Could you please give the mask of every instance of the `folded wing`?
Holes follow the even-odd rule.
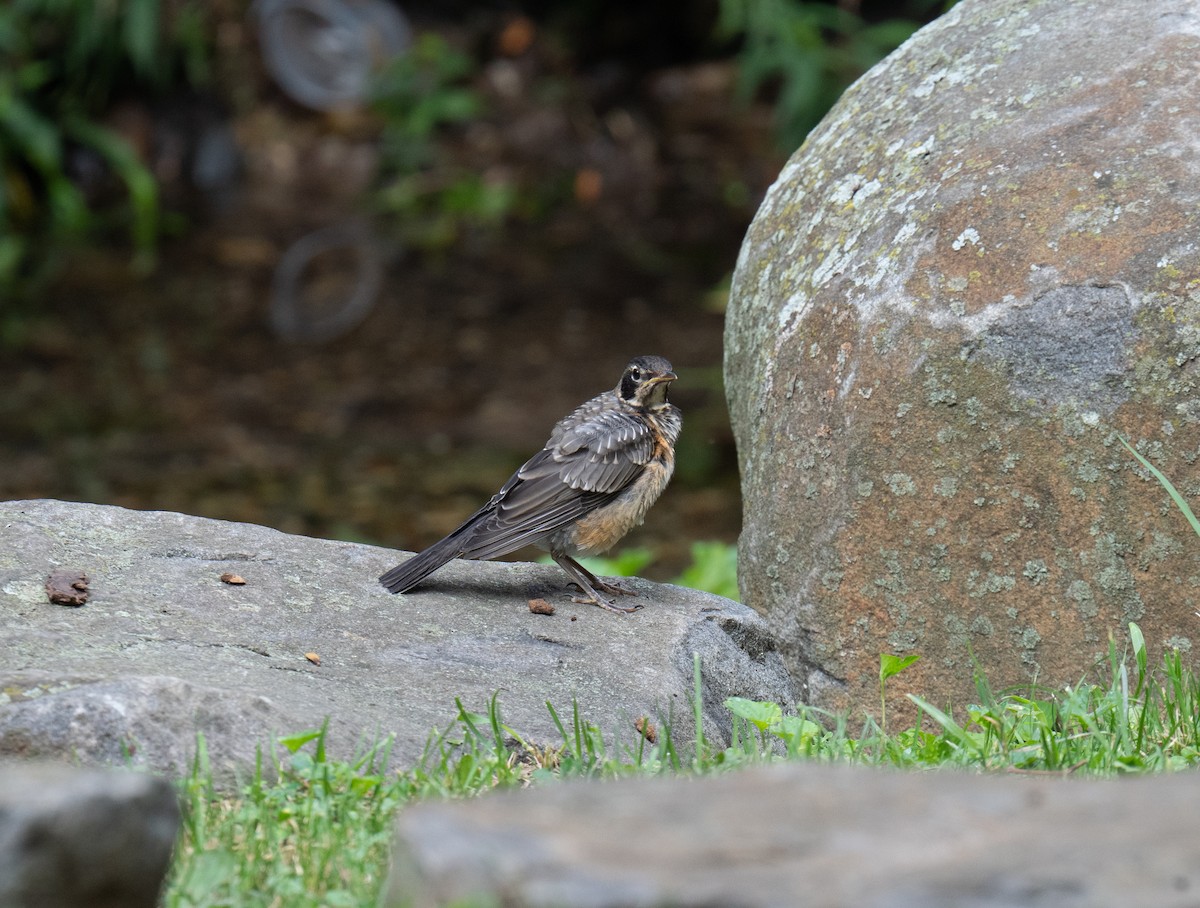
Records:
[[[555,430],[548,445],[519,469],[487,506],[472,519],[478,520],[464,546],[461,557],[476,559],[494,558],[541,539],[575,521],[617,496],[635,480],[654,453],[654,440],[648,428],[632,414],[617,409],[590,413],[579,421],[564,420]]]

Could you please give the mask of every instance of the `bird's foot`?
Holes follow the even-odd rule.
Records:
[[[615,578],[607,580],[603,578],[597,577],[594,584],[594,588],[600,591],[615,595],[620,595],[637,596],[638,592],[618,579]]]
[[[613,612],[628,614],[643,608],[641,603],[628,607],[618,606],[611,600],[604,597],[599,591],[612,595],[637,595],[636,591],[615,579],[607,580],[597,577],[577,562],[564,554],[551,552],[552,556],[556,561],[572,579],[572,584],[577,587],[582,595],[577,597],[572,597],[572,601],[579,604],[592,604]]]
[[[627,607],[623,606],[619,606],[613,601],[598,595],[590,597],[582,596],[573,596],[572,601],[578,604],[590,604],[595,605],[607,610],[623,614],[629,614],[634,612],[643,608],[643,604],[639,603]],[[624,592],[632,594],[631,590]]]
[[[572,601],[579,604],[593,604],[611,611],[628,614],[643,608],[641,603],[626,607],[616,605],[613,600],[605,598],[600,592],[612,595],[623,595],[634,596],[639,595],[635,590],[616,579],[607,580],[597,577],[591,577],[591,582],[587,587],[577,582],[571,584],[578,587],[583,595],[572,597]]]

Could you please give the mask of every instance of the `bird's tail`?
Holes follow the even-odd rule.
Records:
[[[379,577],[379,581],[390,593],[403,593],[414,587],[429,575],[450,561],[462,554],[462,540],[456,534],[452,534],[427,548],[407,561],[391,569]]]

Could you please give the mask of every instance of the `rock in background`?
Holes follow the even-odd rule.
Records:
[[[702,779],[643,779],[606,783],[575,783],[454,803],[425,803],[401,812],[387,906],[425,908],[450,904],[502,904],[511,908],[671,906],[678,908],[801,906],[816,908],[1116,908],[1132,905],[1180,908],[1195,905],[1199,880],[1194,802],[1200,794],[1200,778],[1187,774],[1119,782],[990,777],[950,773],[901,773],[799,764],[743,771]]]
[[[148,908],[157,905],[181,818],[174,788],[169,782],[143,773],[80,770],[54,764],[23,764],[0,761],[0,904],[8,908]]]
[[[402,556],[376,547],[290,536],[271,529],[175,514],[52,501],[0,502],[0,754],[66,757],[87,763],[136,764],[176,774],[189,769],[198,733],[203,733],[217,776],[253,771],[256,749],[274,736],[318,728],[329,717],[331,756],[349,758],[359,745],[395,733],[394,765],[413,766],[431,733],[454,720],[456,696],[469,711],[484,712],[497,691],[504,720],[536,743],[562,743],[545,705],[548,699],[569,724],[573,696],[585,718],[622,743],[635,743],[634,721],[644,714],[659,724],[669,714],[680,743],[692,738],[693,652],[702,657],[705,731],[718,743],[726,740],[731,722],[722,700],[734,695],[787,703],[795,694],[761,617],[735,602],[691,590],[634,580],[646,608],[628,617],[571,603],[562,571],[539,565],[454,562],[409,596],[391,596],[375,579]],[[87,602],[80,607],[51,604],[44,581],[59,569],[87,576]],[[544,598],[558,607],[553,617],[530,612],[531,598]]]
[[[1199,641],[1200,543],[1162,489],[1118,443],[1126,436],[1189,497],[1200,492],[1200,10],[1194,1],[964,0],[855,84],[786,166],[751,226],[738,263],[727,320],[726,379],[743,478],[745,525],[739,551],[743,600],[767,615],[810,702],[834,707],[878,701],[878,653],[920,653],[924,658],[890,689],[899,699],[906,687],[941,703],[972,699],[972,652],[996,686],[1074,683],[1132,620],[1157,644],[1188,650]]]

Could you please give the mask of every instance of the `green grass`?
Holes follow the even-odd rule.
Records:
[[[705,774],[791,760],[915,769],[954,768],[984,772],[1111,776],[1185,769],[1200,763],[1200,679],[1177,652],[1167,652],[1158,666],[1150,666],[1140,628],[1130,624],[1128,644],[1110,643],[1108,660],[1079,683],[1066,689],[993,693],[982,675],[976,677],[977,703],[955,714],[910,695],[920,714],[915,726],[891,733],[869,716],[851,731],[852,716],[734,698],[726,701],[733,723],[733,743],[724,749],[712,746],[704,734],[699,707],[699,662],[696,666],[696,715],[700,731],[696,746],[675,741],[668,726],[620,743],[573,708],[564,713],[546,704],[561,739],[549,745],[532,743],[503,722],[500,700],[494,695],[485,713],[473,713],[459,701],[457,717],[429,738],[422,758],[414,768],[388,769],[389,740],[346,762],[328,758],[324,728],[279,740],[282,756],[262,757],[252,780],[233,795],[215,787],[202,743],[192,772],[181,784],[186,819],[164,903],[169,908],[200,906],[374,906],[386,872],[393,817],[398,808],[419,799],[471,797],[490,790],[543,785],[565,778],[610,779],[634,775]],[[881,691],[912,661],[881,657]]]
[[[407,776],[385,773],[387,745],[351,762],[326,760],[324,730],[281,741],[290,756],[275,763],[277,778],[269,783],[261,761],[252,781],[235,795],[221,793],[214,785],[202,740],[192,772],[182,783],[184,826],[164,903],[168,906],[349,906],[372,905],[386,869],[391,817],[399,806],[418,794]],[[316,746],[312,755],[299,749],[311,739]]]
[[[1200,680],[1176,650],[1165,653],[1158,668],[1148,668],[1146,644],[1136,623],[1129,626],[1130,643],[1124,651],[1110,639],[1108,662],[1095,671],[1101,678],[1057,690],[1038,688],[995,695],[983,674],[975,674],[977,701],[955,715],[915,695],[907,695],[920,711],[916,725],[892,734],[868,717],[855,735],[849,731],[847,718],[809,709],[788,716],[772,704],[726,701],[737,718],[741,762],[758,760],[772,740],[778,741],[789,758],[904,768],[954,768],[987,772],[1026,772],[1101,776],[1168,771],[1194,767],[1200,760]],[[881,657],[881,688],[887,684],[885,662],[895,657]]]

